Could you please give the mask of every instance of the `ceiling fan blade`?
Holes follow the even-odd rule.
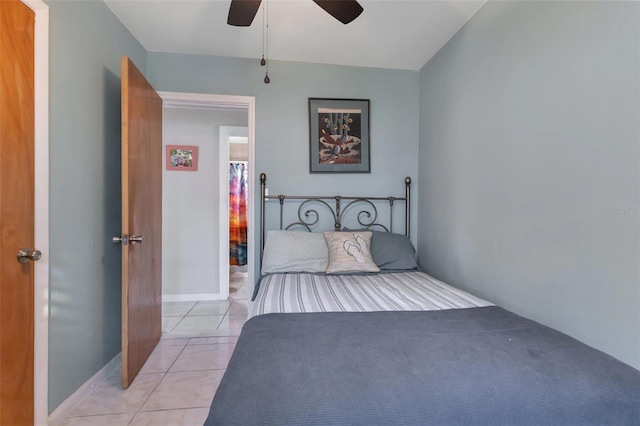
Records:
[[[227,23],[233,26],[239,26],[243,27],[250,26],[258,10],[262,0],[231,0]]]
[[[362,6],[355,0],[312,0],[318,5],[331,15],[344,24],[348,24],[359,16],[363,11]]]

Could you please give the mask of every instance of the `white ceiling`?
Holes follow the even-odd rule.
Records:
[[[358,0],[365,10],[355,21],[345,25],[336,20],[310,0],[268,0],[268,57],[273,60],[361,66],[394,69],[419,70],[464,24],[487,0]],[[104,0],[117,16],[147,51],[209,55],[259,59],[262,55],[263,35],[263,10],[262,5],[250,27],[233,27],[226,24],[230,0]]]

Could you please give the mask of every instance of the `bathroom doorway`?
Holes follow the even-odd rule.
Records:
[[[250,200],[248,196],[250,183],[248,178],[249,164],[249,157],[248,128],[241,126],[220,126],[220,137],[221,149],[220,158],[228,157],[228,164],[229,246],[229,298],[246,300],[248,296],[247,291],[248,265],[250,256],[247,249],[248,237],[248,207]]]

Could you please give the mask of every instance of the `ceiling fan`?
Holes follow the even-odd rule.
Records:
[[[362,6],[355,0],[312,0],[319,6],[335,18],[344,24],[347,24],[357,18],[363,11]],[[234,26],[250,26],[261,4],[261,0],[231,0],[227,24]]]

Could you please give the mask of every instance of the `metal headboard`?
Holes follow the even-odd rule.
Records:
[[[266,174],[261,172],[260,177],[261,198],[260,209],[260,266],[262,262],[265,240],[265,201],[270,200],[278,200],[280,209],[280,230],[286,230],[296,227],[302,227],[311,232],[311,227],[318,223],[320,215],[315,208],[311,208],[310,204],[315,203],[313,207],[317,205],[326,207],[333,216],[334,228],[337,232],[341,229],[343,216],[350,207],[357,204],[364,204],[363,210],[359,211],[355,216],[360,226],[367,228],[379,227],[388,232],[393,232],[393,219],[394,203],[399,202],[405,202],[405,229],[404,233],[408,238],[410,234],[410,197],[411,177],[406,177],[404,181],[405,185],[405,197],[370,197],[330,196],[296,196],[284,195],[270,196],[266,195]],[[285,200],[296,200],[301,201],[298,205],[297,220],[286,225],[283,223]],[[386,201],[389,206],[389,226],[379,223],[377,209],[374,202]],[[343,207],[342,202],[347,202]],[[333,203],[329,203],[332,199]]]

